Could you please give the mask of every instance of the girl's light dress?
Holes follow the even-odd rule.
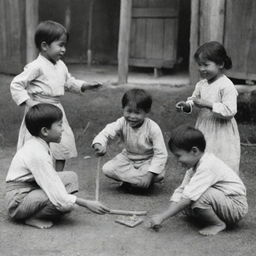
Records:
[[[205,79],[198,82],[192,95],[192,97],[196,97],[213,103],[212,110],[205,108],[201,109],[198,116],[195,127],[202,131],[206,140],[206,151],[211,152],[221,159],[236,172],[239,173],[240,153],[240,137],[236,121],[234,117],[237,112],[237,91],[231,80],[224,75],[223,75],[211,84]]]
[[[30,98],[39,103],[49,103],[57,106],[63,111],[63,129],[62,138],[60,143],[51,143],[50,147],[53,153],[54,158],[58,160],[64,160],[77,156],[77,152],[76,148],[74,135],[70,127],[66,117],[65,112],[60,102],[60,96],[64,95],[65,90],[79,93],[81,91],[81,87],[84,81],[75,79],[70,75],[66,66],[63,61],[59,60],[54,64],[40,54],[37,59],[25,66],[24,71],[13,79],[10,88],[13,100],[15,101],[17,105],[20,105]],[[29,108],[26,105],[25,112],[20,129],[18,140],[17,149],[21,148],[25,141],[31,138],[31,135],[26,128],[24,120],[25,115]]]

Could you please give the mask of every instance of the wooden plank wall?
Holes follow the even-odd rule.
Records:
[[[233,65],[232,69],[228,73],[228,75],[235,78],[256,80],[256,47],[255,43],[256,39],[256,1],[252,0],[227,0],[226,16],[225,25],[225,31],[224,44],[228,52],[232,58]]]
[[[165,67],[172,67],[176,63],[177,53],[178,6],[178,1],[160,0],[133,0],[132,18],[129,61],[129,65],[158,68]]]
[[[24,1],[16,0],[0,0],[0,46],[0,72],[12,74],[16,74],[21,71],[26,60],[26,50],[25,15],[25,8]]]

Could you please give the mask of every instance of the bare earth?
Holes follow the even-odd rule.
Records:
[[[12,222],[8,219],[4,206],[4,181],[11,159],[14,154],[18,131],[22,116],[22,111],[12,102],[8,87],[12,76],[0,76],[1,85],[0,90],[0,156],[1,162],[0,185],[0,256],[7,256],[45,256],[89,256],[93,255],[116,256],[146,256],[166,255],[177,256],[217,256],[248,256],[255,255],[256,242],[256,178],[255,174],[256,166],[256,148],[250,147],[242,147],[241,168],[240,173],[248,189],[249,213],[234,229],[225,231],[214,237],[203,237],[198,232],[199,226],[180,215],[168,220],[162,229],[157,233],[148,229],[146,225],[147,217],[144,223],[134,228],[126,227],[114,222],[117,216],[111,215],[96,215],[82,208],[78,209],[48,230],[40,230]],[[79,196],[91,199],[95,198],[95,177],[97,162],[90,147],[93,138],[107,123],[116,120],[121,114],[120,100],[122,95],[130,86],[113,87],[109,85],[97,91],[91,91],[82,96],[66,94],[63,100],[63,104],[76,137],[79,154],[78,158],[67,161],[66,170],[75,170],[79,176],[80,186]],[[154,214],[167,206],[171,193],[180,182],[184,173],[170,153],[167,169],[167,173],[164,185],[156,185],[153,190],[146,194],[136,193],[125,193],[118,188],[119,184],[101,175],[100,184],[100,200],[113,209],[138,210],[148,210],[148,215]],[[185,122],[194,125],[196,114],[190,116],[175,113],[174,103],[190,95],[192,89],[184,86],[150,86],[142,85],[153,94],[154,103],[150,117],[158,123],[162,129],[167,143],[171,129]],[[108,154],[102,159],[103,163],[118,153],[122,147],[121,143],[115,142],[109,146]],[[239,125],[241,137],[246,136],[247,131],[243,125]],[[250,129],[255,130],[255,126],[249,125]],[[84,159],[85,155],[92,158]]]

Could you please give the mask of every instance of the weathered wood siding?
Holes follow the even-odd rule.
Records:
[[[0,72],[12,74],[17,74],[22,70],[24,65],[26,61],[26,33],[25,26],[26,28],[25,13],[25,8],[24,1],[16,0],[0,0],[0,47]]]
[[[129,64],[136,66],[153,67],[157,68],[164,67],[171,67],[176,63],[177,55],[177,46],[178,24],[178,1],[176,0],[171,1],[167,0],[133,0],[130,46],[130,53]]]
[[[256,0],[227,0],[226,7],[226,13],[224,37],[224,44],[232,58],[233,66],[231,70],[228,72],[228,76],[240,79],[249,79],[256,80],[256,16]]]

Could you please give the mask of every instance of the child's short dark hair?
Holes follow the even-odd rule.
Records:
[[[123,95],[122,100],[122,108],[126,107],[127,105],[131,105],[136,108],[144,110],[146,113],[150,112],[152,103],[152,97],[144,90],[135,88],[128,91]]]
[[[42,42],[46,42],[49,45],[54,41],[58,40],[62,35],[66,35],[68,41],[68,33],[65,27],[59,23],[49,20],[48,20],[40,23],[37,27],[34,38],[36,46],[40,51],[41,49],[41,44]]]
[[[51,104],[44,103],[40,103],[31,107],[26,114],[25,119],[25,123],[28,130],[33,136],[39,136],[42,128],[45,127],[49,129],[50,129],[53,123],[62,120],[63,115],[61,110],[56,106]]]
[[[205,43],[198,48],[194,55],[194,60],[195,58],[196,62],[200,62],[201,59],[206,59],[212,61],[217,64],[220,65],[222,65],[223,64],[225,69],[231,69],[232,67],[232,61],[230,57],[228,56],[226,51],[223,45],[220,43],[216,41],[211,41]]]
[[[171,132],[171,136],[169,140],[168,145],[170,150],[173,151],[176,149],[180,149],[184,150],[188,152],[194,147],[197,147],[200,151],[204,152],[206,146],[206,142],[203,133],[199,130],[193,127],[184,125],[181,125],[175,129]]]

